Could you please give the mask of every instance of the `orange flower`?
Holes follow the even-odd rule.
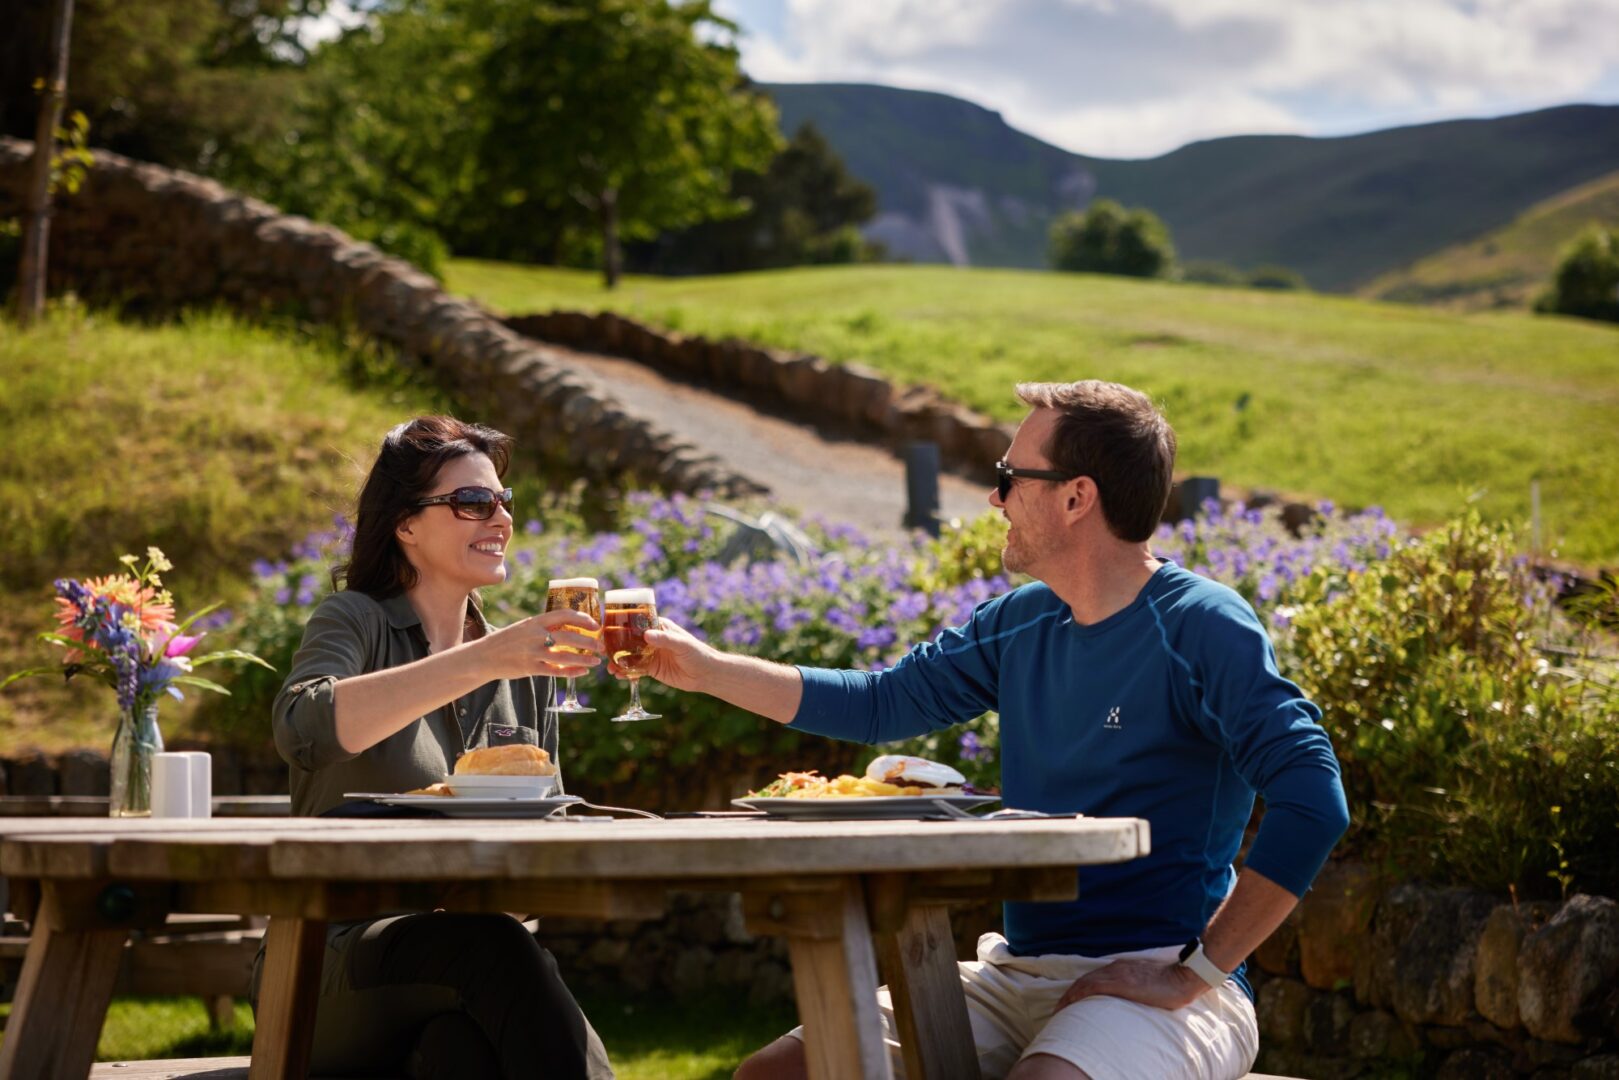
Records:
[[[136,613],[139,619],[138,633],[143,640],[149,642],[171,636],[175,629],[173,604],[162,602],[166,598],[155,589],[125,575],[112,575],[107,577],[85,579],[82,583],[93,597],[110,599]],[[73,625],[77,613],[73,605],[59,596],[56,600],[58,607],[57,617],[62,626],[63,635],[78,641],[84,641],[83,632]]]

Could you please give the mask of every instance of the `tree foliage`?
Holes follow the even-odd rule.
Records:
[[[1619,322],[1619,231],[1593,225],[1568,247],[1554,275],[1550,289],[1537,305],[1539,310]]]
[[[244,146],[276,140],[287,117],[288,99],[302,55],[294,29],[299,18],[322,11],[325,0],[165,0],[161,3],[129,3],[122,0],[76,0],[69,80],[70,108],[85,113],[97,145],[147,161],[203,172],[216,172]],[[50,0],[14,0],[7,5],[8,25],[0,37],[0,132],[32,139],[36,107],[35,82],[43,73],[51,9]]]
[[[763,173],[740,171],[732,176],[731,193],[748,208],[741,214],[666,234],[629,252],[630,263],[638,269],[661,273],[698,274],[774,268],[796,265],[862,262],[874,258],[880,250],[863,239],[857,229],[876,212],[876,192],[850,174],[839,156],[812,123],[804,123]]]
[[[729,191],[733,171],[765,169],[779,146],[774,105],[744,85],[731,39],[737,27],[714,14],[708,0],[554,0],[537,6],[515,0],[480,0],[493,40],[483,60],[483,107],[489,116],[479,153],[480,208],[499,215],[484,232],[519,244],[525,221],[565,219],[570,225],[594,222],[600,234],[603,267],[609,286],[618,278],[621,238],[651,238],[660,230],[687,226],[745,209]]]
[[[1049,259],[1055,270],[1115,274],[1139,277],[1163,277],[1171,275],[1175,262],[1175,251],[1167,228],[1155,214],[1143,208],[1128,210],[1111,199],[1097,199],[1086,211],[1063,214],[1053,223],[1049,235]]]

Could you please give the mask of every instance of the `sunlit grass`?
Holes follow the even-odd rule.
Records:
[[[169,577],[183,611],[242,596],[254,557],[280,557],[290,544],[349,505],[384,431],[441,400],[392,370],[392,362],[352,342],[253,326],[223,315],[197,314],[176,325],[134,325],[66,306],[28,332],[0,320],[0,368],[5,374],[0,412],[0,590],[0,672],[47,662],[55,655],[33,637],[51,626],[51,580],[114,572],[119,555],[158,545],[177,566]],[[0,694],[0,753],[33,744],[51,750],[73,745],[107,746],[112,736],[113,698],[104,688],[68,686],[34,679]],[[164,710],[165,733],[183,731],[187,708],[171,702]]]
[[[745,1056],[786,1031],[798,1021],[790,1003],[764,1007],[750,1004],[740,990],[734,996],[713,992],[685,998],[582,995],[581,1004],[604,1041],[619,1080],[719,1080],[730,1077]],[[97,1061],[249,1055],[255,1027],[249,1005],[237,1003],[233,1028],[212,1030],[202,998],[167,997],[163,998],[117,998],[111,1003],[97,1048]],[[0,1005],[0,1016],[9,1015],[10,1004]]]
[[[821,268],[702,278],[631,278],[609,295],[592,273],[454,259],[447,268],[447,286],[508,313],[612,309],[682,332],[734,337],[873,365],[901,382],[929,382],[970,406],[1007,420],[1021,414],[1010,387],[1017,381],[1098,377],[1134,384],[1161,401],[1181,437],[1180,468],[1238,485],[1331,498],[1345,505],[1381,505],[1413,525],[1444,521],[1471,497],[1496,518],[1528,519],[1532,479],[1540,483],[1545,531],[1567,557],[1592,563],[1619,558],[1619,506],[1608,494],[1619,486],[1619,329],[1571,319],[1512,314],[1463,315],[1339,297],[1214,288],[1095,276],[911,266]]]

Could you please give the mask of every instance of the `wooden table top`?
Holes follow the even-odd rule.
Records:
[[[611,821],[326,819],[322,818],[195,820],[35,818],[0,821],[0,874],[28,878],[114,878],[182,882],[234,879],[368,882],[578,879],[620,880],[1081,866],[1128,861],[1150,852],[1148,822],[1132,818],[1029,819],[996,821],[823,821],[700,819]]]

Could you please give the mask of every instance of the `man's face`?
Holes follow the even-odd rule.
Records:
[[[1048,563],[1061,547],[1063,539],[1059,516],[1065,489],[1063,485],[1035,479],[1015,479],[1005,501],[992,489],[989,503],[1001,511],[1011,526],[1002,555],[1004,568],[1040,578],[1040,567]],[[1058,413],[1049,409],[1035,409],[1022,422],[1005,456],[1006,462],[1014,468],[1053,469],[1053,465],[1046,456],[1043,449],[1055,425]]]

